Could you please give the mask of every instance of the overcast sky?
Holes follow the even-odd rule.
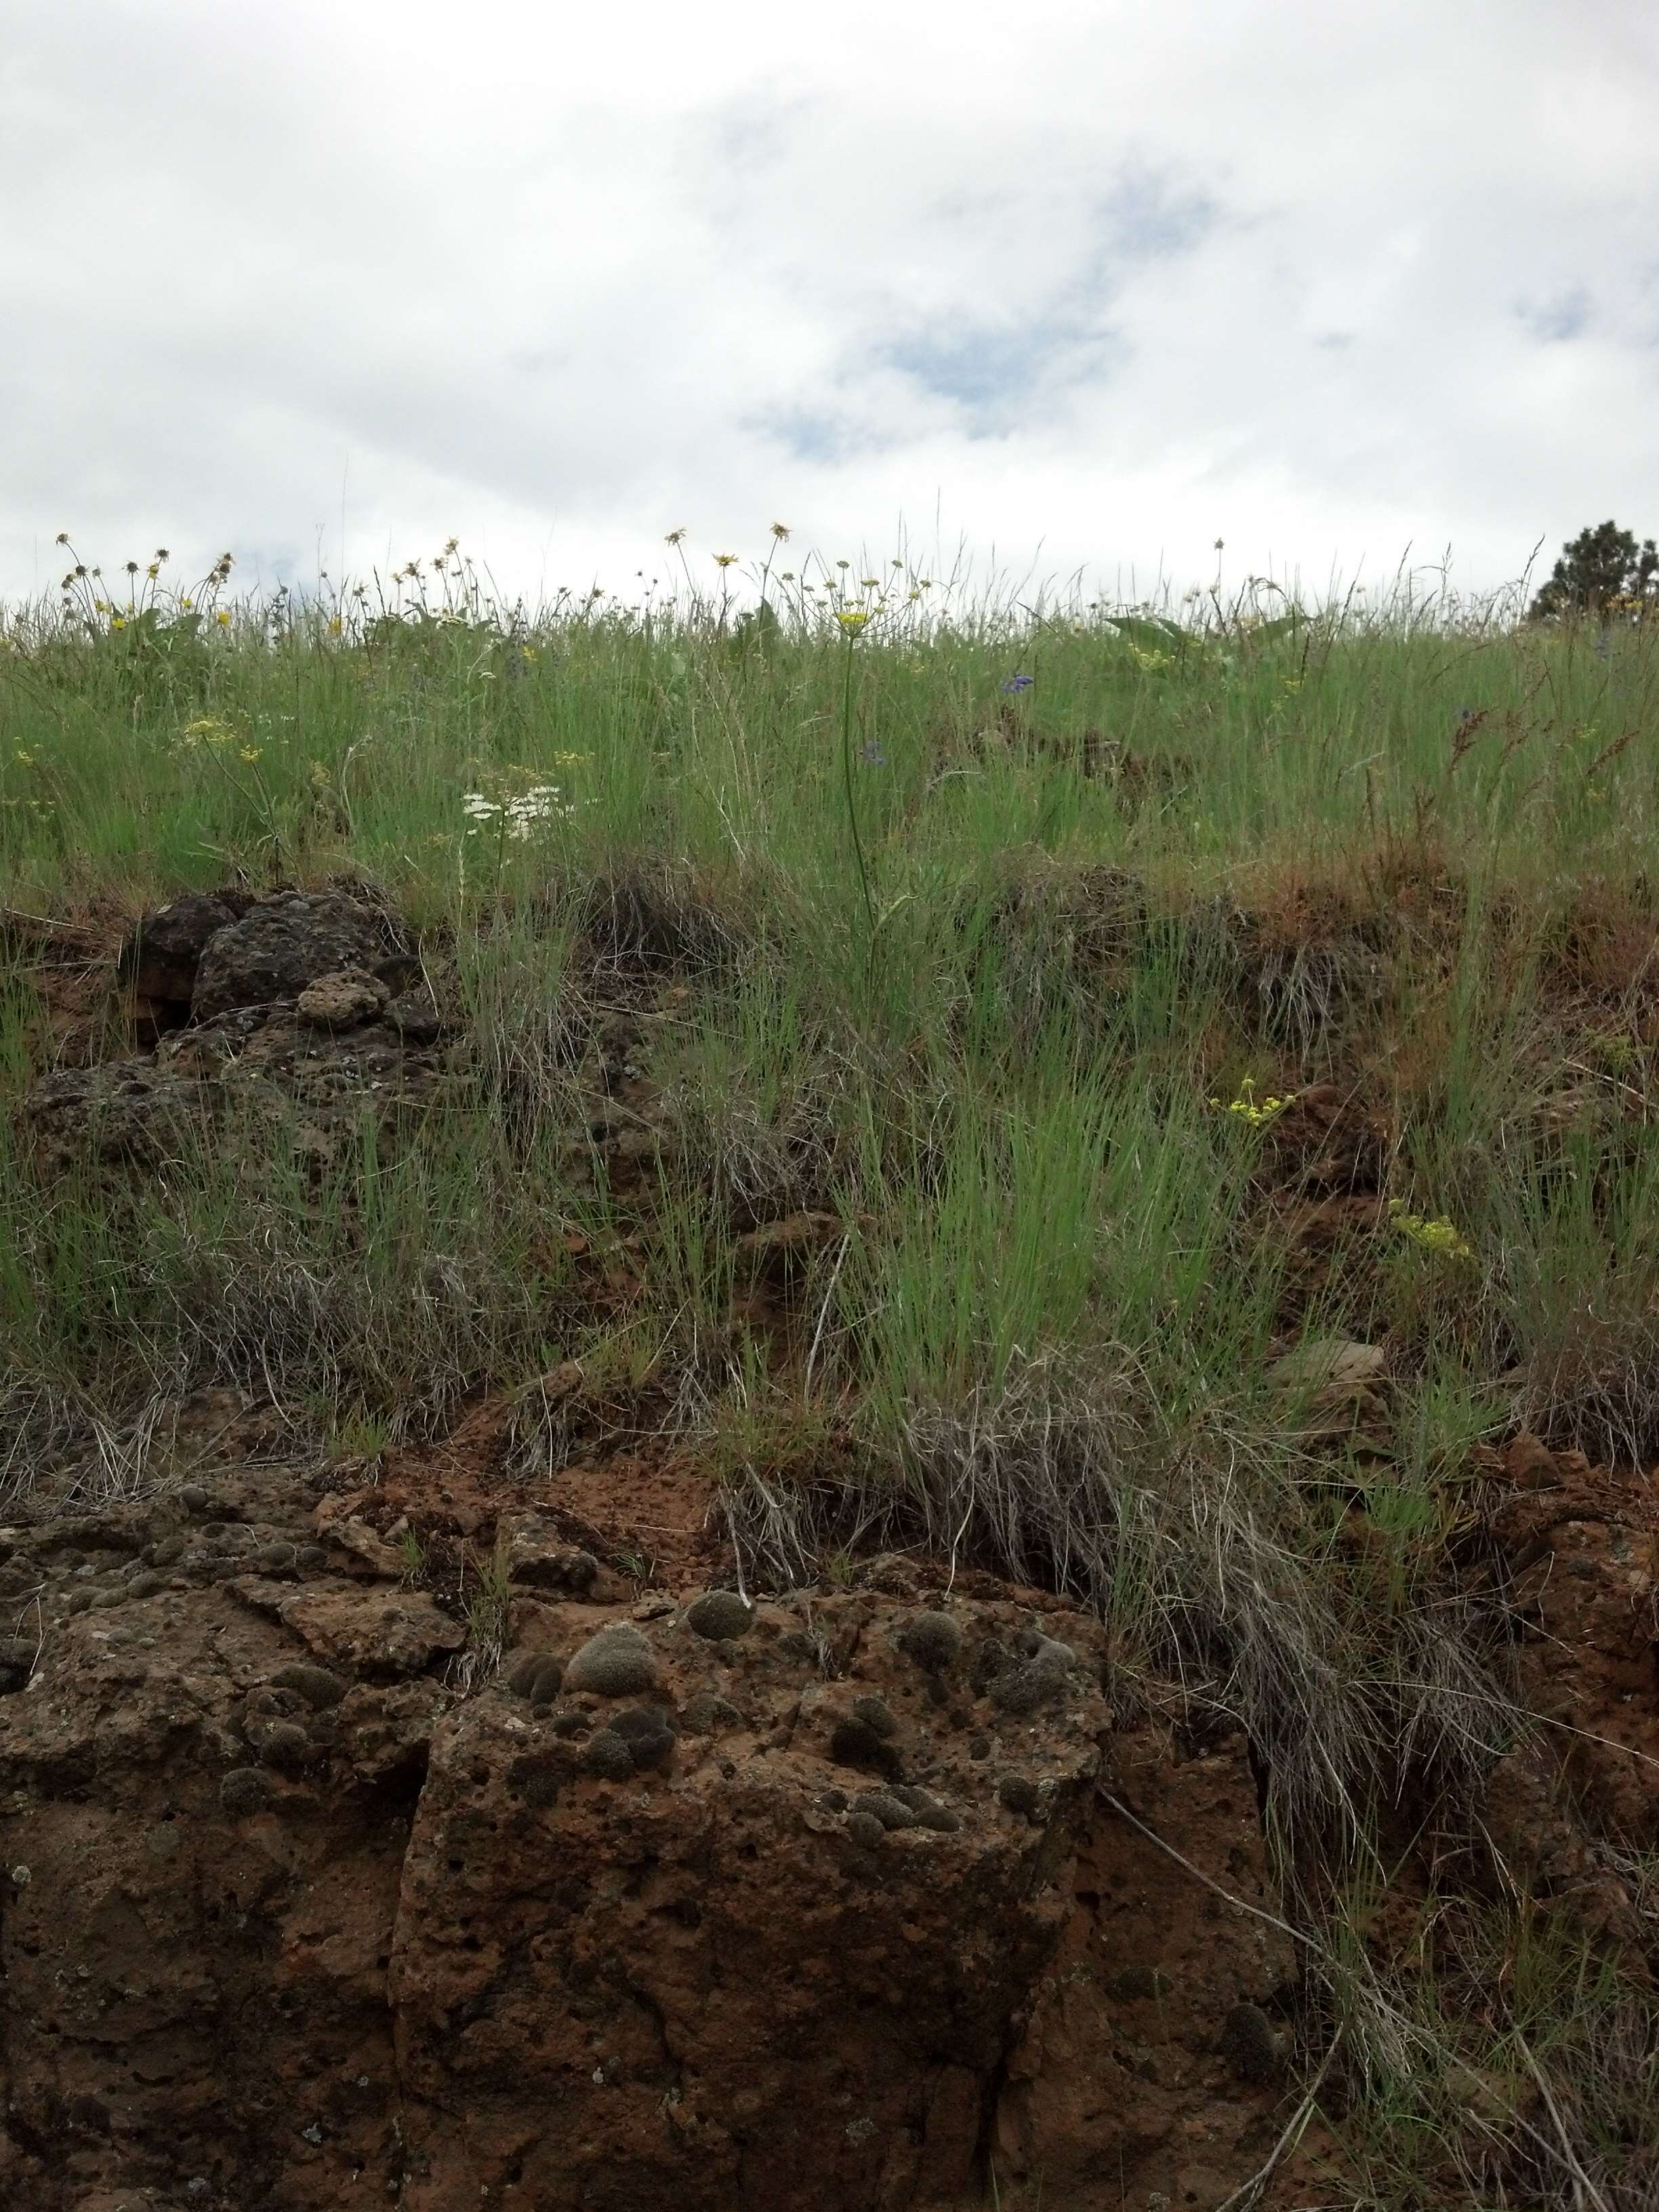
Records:
[[[725,550],[758,560],[775,519],[828,557],[888,557],[903,533],[928,567],[964,539],[981,568],[1059,579],[1081,566],[1111,594],[1209,579],[1264,570],[1310,586],[1453,557],[1453,582],[1478,592],[1609,514],[1639,534],[1659,531],[1659,9],[1641,0],[841,0],[834,8],[356,0],[70,0],[9,11],[0,59],[0,594],[54,583],[59,529],[106,567],[166,543],[184,567],[233,550],[242,580],[292,578],[398,562],[454,533],[513,590],[634,589],[635,570],[669,574],[662,534],[683,525],[694,575]]]

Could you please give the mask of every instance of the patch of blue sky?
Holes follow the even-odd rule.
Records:
[[[1582,336],[1589,325],[1594,307],[1588,290],[1582,285],[1569,289],[1541,304],[1522,304],[1515,310],[1518,318],[1534,337],[1546,343],[1568,343]]]

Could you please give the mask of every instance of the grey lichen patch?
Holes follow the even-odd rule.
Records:
[[[532,1705],[550,1704],[560,1690],[566,1673],[562,1662],[553,1654],[538,1651],[522,1659],[507,1675],[507,1686],[512,1692],[529,1700]]]
[[[624,1623],[604,1629],[579,1649],[564,1672],[563,1686],[567,1692],[585,1692],[612,1698],[649,1693],[659,1687],[659,1678],[656,1659],[648,1642],[639,1631]]]
[[[271,1686],[294,1691],[315,1711],[328,1710],[340,1704],[346,1693],[348,1685],[327,1669],[308,1662],[294,1662],[278,1668],[269,1679]]]
[[[619,1781],[630,1778],[636,1770],[633,1750],[627,1740],[615,1730],[608,1728],[597,1731],[587,1742],[583,1756],[583,1765],[587,1772],[601,1778]]]
[[[276,1794],[268,1777],[256,1767],[242,1767],[231,1770],[221,1780],[219,1794],[222,1808],[234,1818],[247,1818],[269,1808]]]
[[[895,1639],[899,1649],[930,1675],[944,1673],[956,1663],[961,1653],[963,1639],[959,1626],[950,1615],[936,1610],[913,1614],[900,1628]]]
[[[742,1717],[738,1710],[727,1700],[713,1692],[697,1693],[686,1702],[680,1717],[683,1731],[690,1736],[717,1736],[723,1729],[740,1724]]]
[[[719,1589],[708,1591],[696,1600],[686,1611],[685,1623],[697,1636],[714,1642],[734,1641],[748,1634],[755,1620],[754,1607],[736,1591]]]

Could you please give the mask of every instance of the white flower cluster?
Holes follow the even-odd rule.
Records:
[[[497,800],[478,792],[465,794],[462,810],[471,819],[467,835],[472,836],[492,824],[498,824],[503,835],[520,842],[530,840],[541,823],[572,817],[575,805],[562,799],[559,786],[533,785],[520,793]]]

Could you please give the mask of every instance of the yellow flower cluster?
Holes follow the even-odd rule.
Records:
[[[248,744],[234,726],[216,717],[200,717],[181,726],[173,749],[181,753],[203,752],[222,758],[233,750],[243,762],[252,765],[260,757],[263,748]]]
[[[1246,1078],[1241,1082],[1239,1095],[1231,1101],[1224,1103],[1218,1096],[1208,1100],[1212,1108],[1228,1112],[1255,1129],[1265,1127],[1275,1121],[1294,1103],[1297,1094],[1269,1094],[1258,1102],[1255,1097],[1253,1079]]]
[[[1402,1200],[1390,1200],[1387,1208],[1391,1224],[1424,1249],[1461,1261],[1473,1261],[1476,1256],[1472,1248],[1447,1218],[1427,1218],[1409,1212]]]

